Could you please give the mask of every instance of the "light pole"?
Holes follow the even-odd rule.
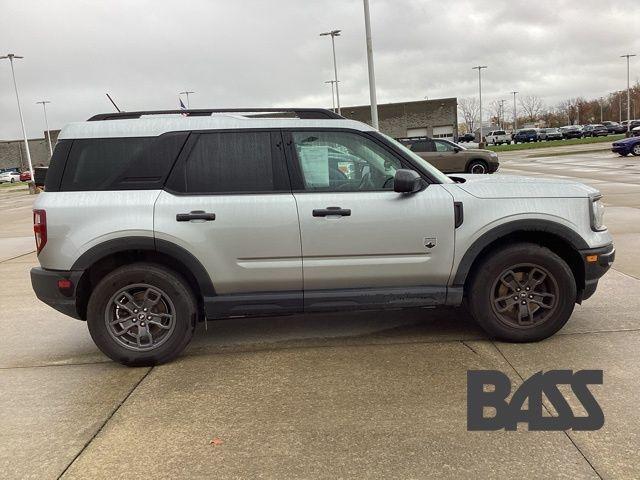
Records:
[[[335,80],[324,81],[325,84],[331,84],[332,102],[332,108],[335,112],[336,108],[335,101],[334,86]]]
[[[4,56],[0,56],[0,59],[9,59],[11,67],[12,75],[16,97],[21,125],[25,146],[29,169],[32,181],[34,178],[34,174],[26,131],[23,117],[20,102],[15,75],[13,63],[14,58],[17,59],[22,59],[22,56],[18,56],[14,54],[8,54]]]
[[[51,139],[46,110],[46,104],[50,103],[52,102],[45,100],[41,100],[43,101],[36,102],[36,104],[42,104],[43,108],[45,123],[47,136],[50,155],[50,157],[52,156],[53,152]]]
[[[335,37],[340,36],[341,30],[330,30],[332,31],[320,33],[320,36],[331,36],[333,56],[335,88],[338,114],[341,114],[340,102],[339,95],[338,78],[336,57],[335,48]]]
[[[520,92],[514,91],[510,93],[514,94],[513,95],[513,127],[514,133],[516,129],[517,131],[517,116],[516,99],[516,95]]]
[[[187,109],[190,109],[190,106],[189,95],[196,93],[193,91],[182,91],[184,92],[179,92],[179,95],[186,95],[187,107]]]
[[[637,56],[634,54],[626,54],[621,56],[621,58],[626,58],[627,62],[627,135],[629,135],[631,123],[630,112],[630,58]]]
[[[603,98],[601,97],[599,101],[600,111],[600,123],[604,122],[603,121]]]
[[[482,147],[483,145],[483,136],[482,113],[482,88],[481,73],[482,69],[486,69],[488,66],[476,66],[471,69],[478,69],[479,91],[479,115],[480,133],[479,146]]]
[[[370,19],[369,2],[368,0],[364,0],[365,33],[366,37],[367,60],[368,64],[369,83],[372,126],[378,131],[378,117],[374,66]]]
[[[500,110],[499,108],[500,114],[498,123],[501,129],[504,129],[505,118],[504,109],[504,104],[505,100],[503,99],[502,99],[498,102],[500,102]],[[502,123],[500,122],[500,118],[502,119]]]

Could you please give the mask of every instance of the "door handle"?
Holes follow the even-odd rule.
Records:
[[[176,221],[180,222],[184,222],[192,220],[198,220],[213,221],[216,217],[215,213],[208,213],[201,210],[193,211],[187,213],[182,213],[176,214]]]
[[[351,216],[351,209],[343,209],[339,207],[328,207],[324,209],[314,209],[312,213],[314,218],[315,217],[338,216]]]

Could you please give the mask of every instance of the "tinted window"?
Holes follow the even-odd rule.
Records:
[[[85,139],[74,140],[69,153],[60,188],[64,191],[143,189],[152,189],[161,188],[188,134],[184,133],[171,133],[156,137]]]
[[[45,181],[45,191],[59,191],[62,178],[69,152],[73,143],[73,140],[59,140],[54,149],[50,162]]]
[[[415,152],[432,152],[436,149],[434,147],[433,142],[432,142],[428,140],[419,140],[412,143],[410,149]]]
[[[202,133],[191,151],[184,170],[185,190],[190,193],[206,193],[261,192],[289,190],[286,168],[282,157],[279,153],[273,154],[271,132],[236,132]]]
[[[306,190],[321,191],[371,191],[393,189],[393,180],[396,170],[402,168],[400,161],[394,156],[372,140],[361,135],[347,132],[294,132],[292,135]]]

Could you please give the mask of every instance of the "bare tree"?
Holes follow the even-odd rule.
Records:
[[[458,108],[466,126],[468,132],[474,132],[475,125],[477,120],[479,116],[479,103],[477,98],[473,97],[466,97],[458,99]]]
[[[525,115],[525,117],[531,121],[536,121],[541,113],[543,109],[543,103],[540,97],[533,95],[528,95],[524,96],[521,96],[519,100],[520,107],[521,107]]]
[[[501,121],[504,121],[503,103],[499,100],[494,100],[489,103],[488,107],[490,118],[493,123],[497,125],[501,125]]]

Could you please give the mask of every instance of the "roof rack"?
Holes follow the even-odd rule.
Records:
[[[328,109],[314,108],[224,108],[222,109],[188,109],[123,112],[108,113],[95,115],[87,120],[90,121],[98,121],[122,119],[134,119],[149,115],[157,115],[180,114],[187,116],[209,116],[214,113],[245,113],[247,117],[254,117],[262,118],[267,117],[269,113],[280,114],[293,113],[300,119],[345,119],[342,116]]]

